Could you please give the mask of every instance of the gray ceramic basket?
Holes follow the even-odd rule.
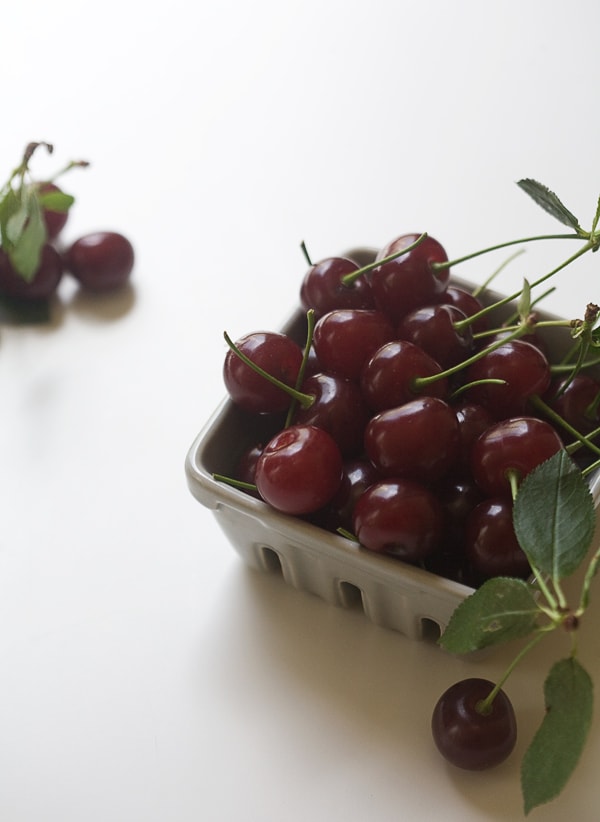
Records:
[[[263,422],[260,418],[251,420],[228,400],[224,400],[196,438],[188,452],[185,467],[188,486],[193,496],[212,513],[231,544],[248,565],[259,570],[281,573],[285,582],[300,590],[312,593],[335,605],[347,607],[361,606],[369,619],[379,625],[396,630],[413,639],[436,639],[445,628],[456,606],[472,592],[471,588],[401,562],[393,558],[367,551],[345,538],[293,517],[277,512],[261,501],[239,490],[213,479],[213,473],[227,474],[232,472],[239,456],[245,448],[261,440]],[[569,335],[562,328],[545,335],[552,355],[557,356],[569,343]],[[305,317],[298,310],[282,329],[291,333]],[[364,249],[347,253],[361,262],[372,258],[372,253]],[[600,491],[600,484],[596,476],[591,485],[596,502]],[[487,291],[486,301],[495,302],[504,295]],[[455,284],[472,289],[472,284],[453,278]],[[508,306],[502,310],[502,317],[513,312],[514,306]],[[545,318],[555,318],[547,313],[539,312]]]

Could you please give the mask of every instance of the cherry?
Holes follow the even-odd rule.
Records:
[[[385,344],[379,348],[365,365],[361,375],[360,384],[367,403],[373,411],[382,411],[399,405],[413,399],[419,395],[425,395],[443,398],[448,395],[448,380],[444,377],[433,381],[418,391],[415,386],[415,380],[420,377],[427,377],[441,374],[442,368],[436,361],[420,348],[409,341],[396,340]]]
[[[366,428],[364,440],[366,454],[380,472],[385,476],[404,477],[424,482],[434,482],[446,475],[456,462],[458,456],[459,442],[458,422],[452,408],[441,399],[433,397],[421,397],[394,408],[388,409],[372,417]]]
[[[515,339],[491,350],[467,368],[465,378],[467,383],[491,379],[502,380],[503,384],[482,383],[471,387],[467,390],[467,397],[474,402],[483,405],[498,419],[526,413],[528,405],[528,399],[535,394],[543,395],[549,386],[551,379],[550,367],[547,359],[537,347],[523,340]]]
[[[32,280],[28,281],[14,271],[6,253],[0,248],[0,295],[13,298],[31,300],[37,300],[48,299],[55,293],[63,275],[63,267],[60,255],[50,244],[45,244],[42,248],[39,266]]]
[[[311,425],[292,425],[278,432],[266,445],[257,462],[255,474],[256,485],[263,500],[279,511],[293,515],[303,515],[313,513],[327,504],[338,490],[342,480],[343,460],[337,444],[326,431]]]
[[[359,270],[358,264],[349,258],[339,257],[331,257],[320,261],[310,266],[303,279],[300,290],[300,298],[301,304],[305,311],[313,309],[317,319],[332,310],[340,308],[363,309],[371,309],[375,307],[368,278],[363,276],[357,277],[351,284],[347,285],[342,281],[345,276]]]
[[[449,276],[449,268],[434,269],[433,264],[447,262],[448,258],[441,244],[428,235],[422,242],[406,253],[373,269],[371,273],[371,287],[376,305],[391,316],[396,323],[407,313],[424,305],[437,302],[447,287]],[[378,253],[377,259],[381,260],[416,242],[420,235],[416,234],[405,234],[392,241]]]
[[[497,576],[506,576],[527,578],[532,572],[529,562],[518,541],[514,530],[512,513],[513,507],[510,499],[499,497],[491,497],[478,503],[468,515],[465,530],[465,555],[479,582]]]
[[[313,403],[305,407],[298,406],[292,421],[298,424],[319,426],[331,434],[344,456],[355,455],[362,451],[364,431],[369,418],[369,412],[358,385],[354,382],[332,374],[320,373],[309,376],[304,381],[300,389],[302,393],[313,397]]]
[[[344,460],[342,480],[338,491],[327,505],[319,513],[317,522],[323,527],[331,531],[335,531],[340,528],[351,531],[353,526],[352,519],[353,512],[357,501],[367,488],[373,484],[381,478],[372,463],[360,457]]]
[[[463,401],[454,406],[455,413],[459,424],[459,430],[460,444],[458,461],[461,466],[470,471],[470,456],[472,447],[479,436],[493,424],[495,420],[487,409],[480,405]]]
[[[390,478],[371,485],[359,498],[355,506],[353,516],[353,530],[361,545],[370,550],[391,555],[408,562],[417,562],[433,553],[439,545],[443,531],[443,516],[438,499],[422,484],[407,480]]]
[[[109,231],[100,231],[84,235],[71,244],[64,254],[65,267],[80,283],[85,289],[96,292],[103,292],[120,288],[128,281],[134,265],[134,250],[129,240],[120,233]]]
[[[256,372],[241,359],[233,350],[229,349],[225,357],[223,372],[224,382],[231,399],[238,405],[247,411],[260,414],[281,412],[288,408],[291,400],[289,394],[284,390]],[[289,386],[294,387],[301,367],[303,352],[299,345],[286,335],[278,332],[254,332],[239,339],[236,343],[237,348],[250,360],[270,375]]]
[[[563,445],[561,438],[551,424],[538,418],[524,416],[507,419],[496,423],[488,428],[474,443],[471,453],[471,467],[474,479],[482,490],[490,496],[507,496],[512,497],[511,474],[520,482],[531,470],[562,449]]]
[[[467,325],[464,330],[457,330],[455,323],[466,320],[466,315],[459,309],[452,305],[444,304],[436,304],[422,307],[408,313],[401,321],[398,328],[398,338],[407,340],[420,347],[445,369],[453,366],[462,361],[472,353],[474,349],[473,337],[471,328]]]
[[[517,732],[515,713],[510,700],[502,689],[498,690],[489,707],[485,701],[495,688],[493,682],[480,678],[468,678],[455,683],[442,694],[434,708],[431,725],[434,742],[445,759],[459,768],[476,771],[493,767],[504,761],[515,748]]]
[[[552,409],[581,434],[587,435],[600,426],[600,381],[588,374],[578,373],[574,377],[558,380],[549,390],[546,400]]]
[[[445,290],[443,297],[445,303],[453,305],[464,313],[466,317],[471,317],[483,310],[484,306],[482,302],[471,293],[460,287],[450,283]],[[489,327],[489,320],[487,315],[483,315],[469,325],[473,333],[481,333],[487,331]]]
[[[362,309],[339,309],[328,312],[315,323],[313,342],[315,352],[322,369],[358,381],[364,364],[382,344],[395,338],[395,330],[389,319],[381,311]]]

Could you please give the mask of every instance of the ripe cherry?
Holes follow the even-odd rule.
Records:
[[[547,359],[537,347],[522,340],[516,339],[507,342],[488,352],[480,359],[468,367],[465,377],[467,383],[491,379],[502,380],[503,384],[481,383],[468,389],[467,395],[470,400],[484,406],[498,419],[526,413],[529,399],[534,394],[543,395],[550,385],[551,376],[550,367]]]
[[[52,242],[57,239],[68,221],[69,210],[57,211],[48,207],[42,207],[42,215],[46,229],[48,242]],[[54,183],[47,181],[36,183],[36,190],[41,194],[49,194],[53,193],[62,194],[62,190]]]
[[[433,712],[431,725],[433,738],[438,749],[448,762],[460,768],[474,771],[487,769],[498,765],[508,757],[515,747],[517,735],[516,717],[511,702],[503,690],[499,690],[486,711],[485,702],[494,688],[493,682],[480,678],[468,678],[454,684],[444,692],[437,702]]]
[[[239,357],[233,350],[229,349],[225,357],[223,368],[223,378],[228,392],[232,400],[246,411],[260,414],[286,411],[290,404],[290,396],[284,390],[256,372]],[[250,360],[270,375],[291,387],[295,386],[303,357],[302,348],[287,335],[276,332],[253,332],[239,339],[236,343],[237,348]]]
[[[315,352],[322,369],[352,379],[358,380],[364,365],[377,349],[386,342],[395,338],[395,329],[385,314],[377,310],[355,309],[338,309],[328,312],[315,323],[313,342]]]
[[[86,289],[97,292],[104,292],[119,288],[127,282],[133,269],[134,261],[134,250],[129,240],[120,233],[109,231],[99,231],[82,236],[73,243],[64,254],[65,267],[80,283]]]
[[[471,317],[483,310],[484,306],[480,300],[471,293],[460,287],[450,283],[444,292],[443,299],[445,303],[453,305],[464,313],[466,317]],[[471,323],[470,326],[473,333],[479,333],[487,331],[489,327],[489,320],[487,315],[484,315]]]
[[[514,530],[512,515],[513,508],[511,499],[494,497],[479,502],[469,514],[466,521],[464,550],[466,558],[478,582],[497,576],[506,576],[526,578],[530,575],[532,570],[526,555],[521,548]]]
[[[342,257],[330,257],[316,263],[309,268],[305,275],[300,288],[300,302],[305,311],[312,308],[317,319],[332,310],[344,308],[359,309],[371,309],[375,307],[368,278],[360,275],[350,285],[345,285],[342,280],[346,275],[351,274],[359,270],[358,264],[350,259]]]
[[[420,347],[445,369],[454,366],[468,357],[474,350],[472,331],[469,325],[465,326],[464,330],[460,330],[454,325],[466,319],[466,315],[459,309],[452,305],[444,304],[437,304],[421,307],[404,316],[398,327],[398,338],[407,340]]]
[[[427,377],[441,374],[442,368],[437,362],[419,347],[406,340],[395,340],[381,346],[364,366],[360,381],[362,391],[369,406],[375,411],[380,411],[395,407],[420,395],[435,396],[444,399],[448,394],[448,380],[444,377],[433,381],[418,391],[414,381],[420,377]]]
[[[366,428],[364,440],[366,454],[380,472],[386,476],[408,478],[426,483],[438,481],[449,472],[456,462],[458,456],[459,442],[458,422],[452,408],[441,399],[433,397],[420,397],[396,407],[384,411],[372,417]]]
[[[538,418],[524,416],[506,419],[489,427],[474,443],[471,453],[471,466],[473,477],[481,489],[489,496],[505,496],[512,497],[511,473],[519,483],[534,468],[562,449],[563,445],[561,438],[554,428],[547,422]]]
[[[600,381],[588,374],[578,373],[574,377],[562,379],[550,388],[546,400],[551,407],[555,411],[566,421],[581,434],[587,435],[600,426]]]
[[[293,515],[303,515],[313,513],[327,504],[338,490],[342,480],[343,460],[337,444],[326,431],[311,425],[292,425],[278,432],[266,445],[257,462],[255,474],[256,485],[263,500],[279,511]]]
[[[408,480],[390,478],[371,485],[359,498],[355,506],[353,516],[353,530],[361,545],[370,550],[391,555],[408,562],[417,562],[432,554],[438,548],[443,532],[443,515],[438,500],[424,485]]]
[[[352,516],[357,501],[365,490],[381,478],[372,463],[360,457],[344,460],[342,480],[338,491],[331,500],[320,512],[318,516],[318,524],[329,530],[334,531],[340,528],[351,531],[353,527]]]
[[[45,244],[42,248],[39,266],[32,280],[28,282],[21,276],[15,272],[5,252],[0,248],[0,294],[7,297],[29,300],[41,300],[50,298],[56,291],[63,275],[63,267],[60,255],[50,244]]]
[[[428,236],[418,245],[406,253],[373,269],[371,273],[371,286],[376,305],[391,316],[395,322],[399,322],[404,315],[417,308],[432,303],[437,302],[447,287],[449,276],[449,268],[435,269],[432,264],[448,262],[448,258],[441,244],[433,238]],[[381,260],[416,242],[419,238],[419,234],[406,234],[395,239],[378,253],[377,259]]]

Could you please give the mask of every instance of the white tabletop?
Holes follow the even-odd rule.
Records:
[[[295,304],[304,265],[299,246],[303,239],[315,259],[358,245],[379,246],[407,231],[428,231],[444,244],[451,258],[511,238],[563,230],[514,185],[523,176],[541,180],[589,226],[598,196],[597,36],[600,8],[593,0],[565,4],[549,0],[373,2],[326,0],[146,4],[109,0],[96,9],[68,0],[11,4],[2,14],[2,177],[7,176],[31,139],[53,142],[55,155],[34,158],[41,174],[79,157],[91,161],[90,169],[72,171],[65,185],[77,198],[64,238],[104,227],[124,232],[138,252],[130,290],[100,299],[85,297],[65,278],[50,326],[0,327],[0,491],[0,818],[5,822],[189,822],[344,820],[513,820],[520,817],[519,761],[542,715],[542,683],[549,665],[546,647],[525,661],[507,687],[519,716],[520,737],[513,757],[492,772],[471,775],[446,767],[433,747],[428,728],[432,707],[443,688],[465,675],[499,676],[511,654],[504,650],[474,664],[371,624],[360,612],[342,610],[246,567],[186,487],[183,460],[192,441],[222,396],[223,330],[235,335],[277,326]],[[530,818],[596,820],[600,734],[596,721],[580,766],[563,795]],[[547,308],[578,317],[588,301],[600,302],[596,257],[573,266]],[[566,249],[553,244],[532,247],[500,275],[497,288],[509,290],[561,261]],[[580,659],[596,677],[600,672],[594,624],[582,629]],[[495,256],[464,267],[463,275],[481,282],[504,258]]]

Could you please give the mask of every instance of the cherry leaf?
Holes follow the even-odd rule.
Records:
[[[40,264],[41,252],[47,237],[46,229],[41,210],[36,197],[30,197],[26,199],[27,209],[27,222],[17,239],[12,248],[8,249],[9,259],[14,269],[28,282],[32,280]]]
[[[68,211],[74,203],[75,199],[73,196],[61,191],[50,191],[46,192],[42,191],[38,191],[37,196],[39,204],[46,210],[63,213]]]
[[[572,574],[578,567],[589,550],[595,530],[595,512],[593,500],[589,487],[580,471],[563,449],[539,465],[525,477],[518,489],[513,508],[513,519],[516,535],[521,547],[534,567],[541,572],[549,575],[556,582]]]
[[[454,611],[448,625],[439,640],[439,644],[451,653],[463,654],[526,636],[536,629],[539,612],[531,586],[523,580],[507,577],[496,577],[485,582],[472,594],[465,599]]]
[[[547,677],[544,686],[546,713],[540,726],[523,758],[521,769],[521,783],[525,813],[538,806],[551,800],[561,792],[579,761],[591,724],[593,705],[593,683],[588,673],[573,657],[555,662]]]
[[[581,227],[577,218],[568,210],[555,193],[542,184],[532,179],[521,179],[517,184],[523,190],[541,207],[553,216],[563,224],[573,229],[578,233],[582,233]]]

